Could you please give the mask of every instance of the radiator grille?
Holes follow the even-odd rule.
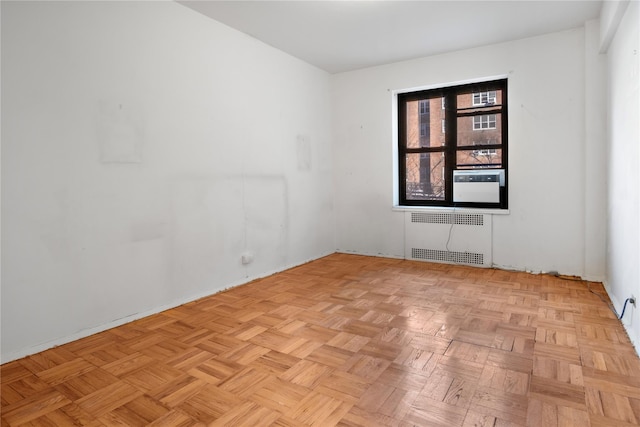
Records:
[[[412,258],[417,259],[455,263],[478,265],[484,265],[484,257],[482,253],[462,252],[428,249],[412,248]]]
[[[468,225],[477,226],[484,226],[484,214],[470,214],[448,213],[437,213],[415,212],[411,212],[411,222],[414,223],[443,224]]]

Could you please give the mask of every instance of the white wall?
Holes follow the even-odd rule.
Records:
[[[393,148],[392,91],[502,75],[508,75],[509,110],[509,215],[495,215],[493,221],[493,261],[496,266],[527,271],[554,271],[602,280],[604,269],[603,237],[584,237],[605,226],[604,209],[585,219],[585,207],[604,200],[604,187],[587,191],[585,184],[585,158],[593,159],[590,150],[603,144],[601,140],[585,140],[585,89],[602,83],[595,74],[585,81],[585,55],[596,55],[585,47],[585,28],[573,30],[340,74],[332,76],[335,171],[335,191],[338,249],[342,251],[397,257],[404,257],[403,212],[392,211],[394,173],[392,155]],[[604,168],[589,171],[590,180],[601,183],[605,177]],[[587,269],[585,259],[592,263]]]
[[[331,170],[329,75],[315,68],[173,2],[2,2],[2,358],[3,362],[235,285],[335,251]],[[240,256],[249,250],[255,261],[243,267]]]
[[[603,91],[603,58],[597,56],[599,27],[594,20],[579,29],[332,76],[172,2],[1,2],[2,14],[2,343],[2,362],[101,330],[334,251],[404,257],[404,212],[393,211],[393,90],[500,75],[509,77],[510,127],[510,214],[493,216],[493,260],[496,266],[537,272],[554,270],[595,280],[605,280],[604,229],[608,232],[606,284],[616,307],[632,292],[638,297],[640,252],[638,151],[638,3],[632,1],[617,34],[604,30],[612,40],[607,58],[609,101]],[[633,340],[640,341],[638,311],[632,310],[624,320]],[[605,136],[609,143],[609,176],[602,164]],[[607,134],[600,123],[605,105],[611,112]],[[243,267],[239,258],[248,251],[255,261]],[[610,194],[609,208],[604,204],[607,180]]]
[[[621,313],[623,301],[632,295],[640,299],[640,119],[640,3],[633,1],[628,6],[607,51],[608,86],[608,123],[607,134],[609,153],[608,200],[608,214],[607,277],[605,283],[616,309]],[[640,313],[629,305],[622,321],[638,351],[640,351]]]

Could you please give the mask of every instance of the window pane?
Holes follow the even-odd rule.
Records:
[[[502,168],[502,149],[486,149],[479,147],[478,149],[470,150],[459,150],[457,153],[457,161],[456,168],[461,169]]]
[[[501,114],[491,114],[489,115],[467,116],[457,118],[457,142],[459,147],[474,145],[502,144],[502,131]]]
[[[444,200],[444,153],[440,152],[432,153],[411,153],[406,155],[406,200]]]
[[[406,102],[406,139],[405,143],[407,148],[439,147],[444,145],[444,134],[442,124],[445,112],[442,108],[443,98],[438,97]]]

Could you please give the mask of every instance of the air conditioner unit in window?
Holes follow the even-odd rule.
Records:
[[[505,183],[504,169],[485,170],[453,170],[453,202],[495,203],[500,203],[500,187],[504,187]]]

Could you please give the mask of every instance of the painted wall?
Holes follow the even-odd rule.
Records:
[[[640,3],[633,1],[628,4],[607,51],[608,122],[607,135],[609,152],[608,201],[608,219],[607,272],[606,285],[615,307],[620,314],[625,299],[633,295],[640,299],[640,120],[640,8]],[[636,348],[640,353],[640,313],[630,305],[622,320]]]
[[[329,82],[328,74],[173,2],[2,2],[2,362],[122,323],[324,255],[335,251]],[[249,265],[240,263],[243,253],[254,259]]]
[[[604,209],[592,212],[589,218],[585,218],[585,207],[605,203],[604,186],[593,189],[587,188],[585,162],[594,158],[592,150],[602,147],[602,139],[585,137],[585,91],[603,83],[597,73],[585,79],[586,55],[597,55],[585,46],[585,27],[573,30],[340,74],[332,76],[335,171],[335,191],[338,249],[342,251],[404,258],[404,212],[392,210],[394,187],[394,126],[393,91],[504,75],[508,76],[509,116],[509,214],[493,216],[493,263],[499,267],[529,271],[553,271],[600,280],[604,277],[603,235],[594,232],[605,227]],[[605,179],[604,163],[601,159],[601,168],[588,171],[589,179],[599,183]],[[591,130],[599,128],[597,124],[590,123]],[[594,98],[599,99],[604,95],[595,93]]]

